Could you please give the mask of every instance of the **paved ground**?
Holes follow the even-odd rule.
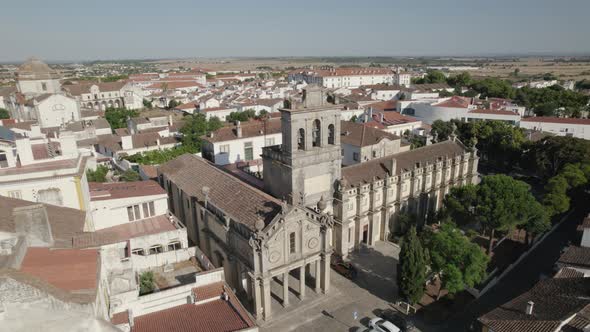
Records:
[[[560,255],[561,251],[571,240],[573,244],[578,244],[576,230],[577,226],[590,211],[590,206],[586,203],[581,205],[581,202],[587,202],[588,197],[579,198],[579,202],[565,221],[557,227],[555,231],[546,237],[544,241],[537,246],[531,254],[522,260],[520,264],[514,268],[496,285],[481,297],[470,304],[467,310],[452,316],[444,326],[433,328],[432,331],[466,331],[475,319],[496,307],[508,301],[531,288],[539,279],[550,277],[554,274],[553,267]]]
[[[390,301],[394,301],[396,296],[395,281],[395,275],[398,253],[398,249],[390,244],[380,242],[372,249],[364,249],[354,254],[350,261],[358,267],[358,276],[353,282],[332,271],[331,276],[331,290],[327,296],[316,296],[292,307],[285,308],[284,312],[276,311],[270,324],[261,325],[261,331],[354,331],[359,327],[367,324],[368,320],[374,317],[377,309],[391,309]],[[298,300],[292,299],[292,303]]]

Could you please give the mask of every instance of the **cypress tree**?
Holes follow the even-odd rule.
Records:
[[[418,238],[415,227],[411,227],[403,241],[397,268],[398,289],[399,295],[411,304],[419,302],[424,292],[424,287],[426,279],[426,255],[419,238]]]

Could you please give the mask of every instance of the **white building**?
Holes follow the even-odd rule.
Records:
[[[72,85],[64,85],[63,88],[70,94],[75,97],[78,102],[84,107],[88,109],[101,110],[103,111],[110,107],[132,109],[134,110],[143,108],[143,102],[144,92],[140,87],[123,81],[118,82],[90,83],[84,83]]]
[[[401,138],[388,132],[384,131],[359,123],[355,123],[347,121],[341,121],[341,137],[342,159],[342,165],[347,166],[360,163],[394,154],[406,150],[401,148]]]
[[[590,119],[567,118],[547,117],[527,117],[520,120],[520,127],[536,131],[545,131],[560,136],[571,136],[586,139],[590,139]]]
[[[289,81],[304,81],[308,84],[318,84],[328,88],[353,87],[359,87],[364,85],[385,84],[392,84],[394,79],[394,74],[392,70],[387,68],[330,68],[332,69],[310,70],[296,70],[291,72],[288,77]]]
[[[94,168],[94,158],[79,153],[74,136],[63,131],[58,139],[31,139],[27,137],[16,137],[12,131],[0,127],[0,195],[35,202],[40,202],[87,211],[89,207],[88,185],[86,177],[86,168]]]
[[[60,76],[57,72],[38,59],[33,58],[28,60],[20,66],[16,74],[17,86],[17,92],[11,94],[4,101],[5,105],[10,112],[12,118],[23,121],[34,120],[38,122],[43,128],[60,126],[80,119],[80,108],[76,100],[66,95],[64,91],[61,89]]]
[[[135,182],[95,183],[93,182],[89,183],[91,216],[93,221],[93,230],[97,230],[128,223],[166,214],[168,210],[167,194],[155,181],[138,181]]]
[[[477,104],[473,99],[459,96],[454,96],[446,98],[440,98],[433,100],[398,100],[397,111],[404,115],[412,116],[425,123],[430,124],[437,120],[448,121],[452,119],[457,119],[463,121],[494,120],[505,121],[516,125],[524,114],[524,108],[512,104],[507,102],[501,102],[497,100],[486,101],[489,105],[485,105],[479,102]]]
[[[207,137],[203,137],[202,152],[203,157],[213,162],[218,165],[223,165],[232,164],[238,162],[248,162],[260,159],[263,147],[282,144],[281,124],[279,119],[271,119],[266,121],[253,120],[243,123],[238,122],[235,126],[221,128],[211,133]]]
[[[394,79],[394,84],[396,84],[400,86],[409,87],[410,87],[411,83],[411,73],[399,72],[395,74]]]

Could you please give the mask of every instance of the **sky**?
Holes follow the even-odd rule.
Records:
[[[0,0],[0,62],[19,61],[34,56],[50,61],[213,57],[328,56],[381,56],[542,55],[571,55],[590,54],[590,0],[413,0],[409,1],[387,0],[314,0],[245,0],[169,1],[103,0],[86,1],[75,0],[20,0],[16,1]]]

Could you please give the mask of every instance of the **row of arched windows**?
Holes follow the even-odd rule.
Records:
[[[312,132],[312,147],[321,147],[321,120],[317,119],[313,121]],[[305,129],[300,128],[298,134],[298,138],[297,142],[298,146],[298,150],[305,150]],[[333,124],[328,125],[328,144],[333,145],[335,144],[335,128]]]

